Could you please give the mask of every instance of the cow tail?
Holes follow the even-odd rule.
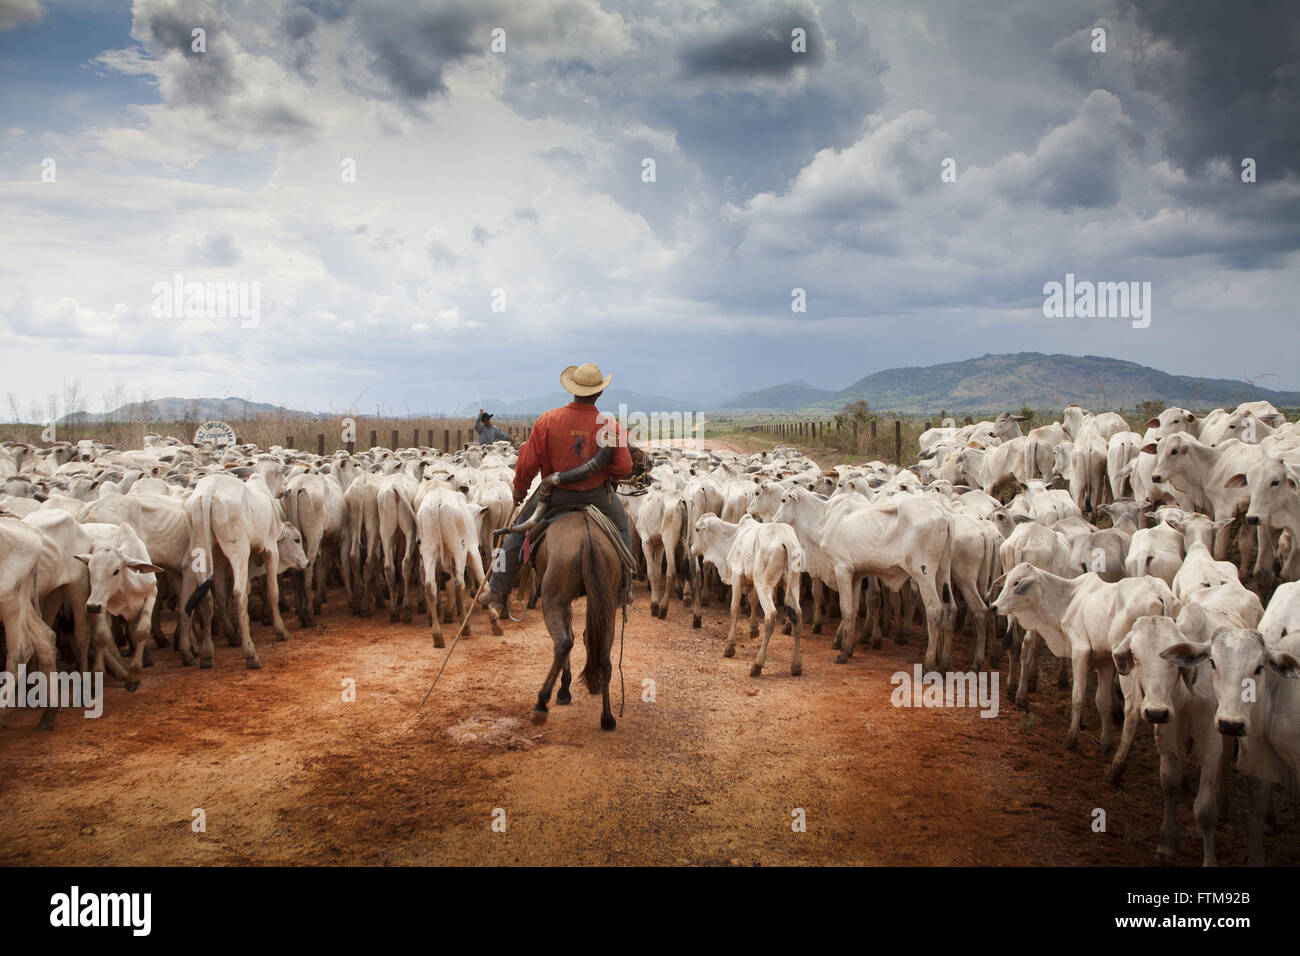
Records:
[[[953,543],[956,533],[955,522],[951,516],[945,516],[946,536],[940,558],[939,566],[936,570],[936,582],[940,587],[940,594],[942,602],[946,605],[953,605],[953,598],[951,584],[951,566]]]
[[[200,512],[200,540],[209,576],[197,586],[184,605],[184,613],[191,616],[195,609],[212,588],[215,574],[215,556],[211,531],[211,511],[212,495],[205,491],[201,496],[198,503]]]
[[[796,627],[800,625],[801,574],[806,570],[805,556],[801,547],[795,546],[793,549],[788,541],[783,543],[786,555],[786,571],[784,585],[784,601],[787,620]]]

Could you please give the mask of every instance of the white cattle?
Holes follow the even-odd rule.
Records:
[[[1144,443],[1143,437],[1134,431],[1124,430],[1111,436],[1107,443],[1105,468],[1112,500],[1116,501],[1124,497],[1125,474],[1124,468],[1137,458]]]
[[[1264,864],[1264,820],[1274,784],[1282,785],[1293,795],[1300,793],[1300,738],[1294,730],[1300,725],[1300,663],[1288,651],[1269,645],[1257,629],[1223,627],[1214,631],[1208,643],[1181,642],[1165,650],[1162,656],[1182,667],[1195,667],[1207,659],[1210,663],[1210,678],[1216,700],[1215,725],[1220,734],[1238,739],[1237,770],[1248,777],[1249,865]]]
[[[819,546],[836,580],[841,610],[839,664],[851,657],[856,639],[857,611],[861,582],[868,574],[880,578],[882,584],[896,592],[909,580],[918,588],[926,613],[928,641],[925,657],[925,668],[946,670],[951,665],[952,633],[956,613],[951,584],[951,566],[955,533],[952,515],[937,502],[920,498],[899,497],[886,502],[866,502],[851,496],[839,496],[826,502],[826,518]],[[797,503],[784,501],[776,520],[782,521]]]
[[[1176,799],[1184,778],[1188,753],[1194,749],[1201,770],[1194,805],[1195,817],[1202,836],[1204,866],[1216,865],[1214,841],[1219,809],[1219,790],[1224,758],[1223,737],[1214,727],[1215,700],[1208,666],[1204,662],[1185,670],[1163,656],[1165,651],[1187,640],[1182,625],[1186,618],[1206,619],[1207,611],[1190,605],[1181,612],[1177,623],[1165,616],[1141,616],[1113,652],[1116,668],[1121,675],[1135,674],[1142,696],[1141,716],[1154,726],[1164,810],[1156,857],[1167,861],[1176,857],[1177,836]]]
[[[636,516],[637,527],[646,561],[646,566],[650,587],[650,610],[652,617],[666,618],[669,594],[676,589],[678,547],[685,542],[687,506],[681,491],[673,485],[661,482],[655,484],[645,496]]]
[[[1153,528],[1139,529],[1133,533],[1124,566],[1126,577],[1137,577],[1148,575],[1159,578],[1172,587],[1175,576],[1182,566],[1184,555],[1182,533],[1162,521]]]
[[[717,568],[722,582],[732,588],[730,628],[724,657],[734,657],[741,596],[753,592],[754,615],[761,606],[764,617],[763,641],[750,673],[754,677],[760,676],[776,620],[776,590],[783,589],[786,616],[793,630],[794,644],[791,675],[801,676],[799,593],[804,565],[804,554],[793,529],[783,523],[762,523],[747,514],[734,526],[711,514],[698,519],[694,530],[691,553]],[[751,637],[757,632],[757,620],[751,616]]]
[[[1108,583],[1092,572],[1070,580],[1023,563],[1007,574],[992,609],[1016,618],[1024,627],[1038,632],[1054,655],[1071,659],[1073,675],[1070,727],[1065,747],[1077,748],[1089,668],[1098,671],[1096,703],[1102,722],[1101,751],[1107,753],[1114,744],[1112,708],[1114,663],[1111,654],[1140,616],[1175,616],[1180,603],[1165,583],[1151,576]],[[1120,677],[1120,687],[1125,699],[1123,732],[1108,775],[1113,783],[1120,779],[1138,723],[1136,710],[1140,702],[1140,689],[1134,677]]]
[[[282,569],[305,570],[307,562],[298,530],[282,518],[280,508],[261,474],[253,474],[244,482],[230,474],[219,473],[200,478],[185,506],[191,530],[191,551],[198,549],[208,575],[186,603],[186,614],[202,607],[203,641],[199,656],[200,668],[211,668],[213,661],[211,610],[204,598],[216,580],[218,554],[225,555],[231,574],[231,594],[236,622],[247,669],[256,669],[262,666],[251,637],[249,618],[249,560],[256,556],[265,567],[266,600],[277,640],[288,640],[288,632],[280,615],[278,575]]]
[[[416,515],[414,501],[419,484],[412,476],[403,472],[395,472],[381,477],[378,482],[376,500],[379,523],[379,538],[377,544],[381,552],[383,569],[388,591],[389,622],[411,622],[418,601]],[[478,536],[476,531],[473,544],[477,547]]]
[[[7,669],[14,674],[34,656],[37,670],[46,674],[53,674],[57,668],[55,635],[42,618],[36,584],[44,541],[40,531],[15,518],[0,515],[0,622],[4,627]],[[37,727],[41,730],[52,729],[55,709],[48,698]]]
[[[415,518],[425,598],[435,647],[444,647],[438,596],[439,574],[445,574],[447,578],[444,608],[449,617],[454,606],[457,617],[463,616],[467,569],[470,575],[469,584],[476,594],[484,580],[485,572],[478,546],[478,523],[485,506],[468,501],[461,493],[450,487],[426,481],[422,486]],[[491,629],[497,634],[501,633],[500,624],[490,616]]]
[[[109,617],[119,617],[128,627],[133,645],[133,656],[126,688],[135,691],[144,663],[144,653],[148,642],[158,589],[156,575],[165,571],[150,561],[147,548],[129,524],[109,524],[88,522],[79,525],[91,540],[90,550],[75,557],[87,565],[90,589],[85,608],[94,618],[93,626],[102,634],[105,643],[112,643]],[[96,670],[103,665],[102,650],[97,653]]]

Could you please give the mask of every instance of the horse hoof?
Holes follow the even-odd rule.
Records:
[[[697,615],[693,617],[692,626],[695,629],[700,629],[702,626],[702,621],[701,616]]]
[[[556,701],[557,705],[567,705],[571,704],[571,694],[566,691],[561,690],[556,697]]]
[[[535,707],[532,713],[531,719],[533,724],[537,725],[541,725],[546,723],[548,715],[547,709],[543,707]]]
[[[601,720],[601,728],[605,731],[613,731],[616,727],[616,720],[612,714],[608,715],[602,715]]]
[[[246,659],[246,669],[252,670],[262,668],[262,663],[258,657],[254,656]]]
[[[140,685],[140,681],[126,681],[124,686],[127,691],[133,693],[137,691]]]
[[[757,664],[751,665],[750,676],[755,678],[761,676],[762,668]]]

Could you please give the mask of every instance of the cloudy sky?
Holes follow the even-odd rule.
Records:
[[[710,403],[744,390],[797,379],[836,389],[876,370],[1024,349],[1118,356],[1179,373],[1252,378],[1265,387],[1299,389],[1300,213],[1300,6],[1288,0],[1241,5],[1195,0],[1058,0],[712,3],[689,0],[397,0],[135,0],[0,0],[0,337],[7,389],[29,401],[79,377],[95,411],[113,382],[153,395],[235,395],[302,408],[442,411],[487,394],[510,400],[553,391],[564,365],[596,360],[624,387]],[[1043,317],[1043,286],[1070,272],[1082,279],[1152,283],[1152,322]],[[155,315],[155,283],[256,283],[259,318]],[[793,289],[805,289],[807,312],[791,311]],[[1254,159],[1257,182],[1242,183],[1244,158]],[[956,182],[941,180],[944,159],[954,160]],[[1096,27],[1105,30],[1106,52],[1093,52]]]

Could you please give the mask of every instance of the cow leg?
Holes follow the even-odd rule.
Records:
[[[812,634],[821,634],[824,614],[825,589],[820,579],[810,576],[810,588],[812,597],[813,607]]]
[[[759,677],[766,660],[766,656],[770,640],[775,627],[776,619],[776,607],[773,595],[769,589],[755,589],[755,603],[761,605],[764,617],[763,638],[758,654],[751,668],[750,677]]]
[[[1082,717],[1085,701],[1087,678],[1091,656],[1090,649],[1086,648],[1071,650],[1071,661],[1074,680],[1071,697],[1071,721],[1065,744],[1066,748],[1072,750],[1077,749],[1079,735],[1082,725]],[[1107,698],[1107,708],[1103,711],[1105,720],[1109,720],[1109,698]]]
[[[1219,791],[1222,781],[1221,768],[1226,762],[1223,758],[1223,737],[1211,728],[1198,752],[1201,769],[1198,791],[1194,804],[1195,816],[1202,835],[1203,849],[1203,867],[1217,866],[1214,842],[1219,810]]]
[[[728,635],[728,642],[724,650],[724,658],[734,657],[735,651],[737,625],[740,612],[740,604],[743,591],[743,582],[738,576],[733,580],[732,589],[730,620],[730,627]]]
[[[1058,662],[1056,682],[1056,686],[1060,689],[1064,689],[1069,686],[1072,673],[1070,664],[1067,659],[1061,658]]]
[[[1133,675],[1119,678],[1123,699],[1123,710],[1121,739],[1108,773],[1109,782],[1117,785],[1122,778],[1130,751],[1141,722],[1140,711],[1143,694],[1137,678]]]
[[[1176,856],[1178,825],[1176,817],[1176,799],[1184,778],[1185,768],[1184,761],[1179,754],[1160,752],[1160,780],[1164,803],[1164,811],[1156,854],[1158,860],[1174,860]]]
[[[750,592],[750,608],[749,637],[752,639],[759,637],[759,617],[762,607],[757,588],[752,588]]]
[[[648,540],[644,542],[646,553],[646,570],[650,593],[650,611],[652,618],[657,618],[659,614],[659,602],[662,591],[662,584],[661,545],[654,541]]]
[[[868,585],[866,598],[867,616],[870,627],[870,646],[874,649],[882,649],[884,629],[882,619],[882,586],[879,578],[871,575],[868,579]]]
[[[437,567],[426,557],[424,580],[426,596],[426,608],[430,621],[434,646],[441,649],[445,646],[438,606]]]
[[[856,644],[857,606],[861,578],[850,573],[837,571],[837,582],[840,592],[841,619],[839,628],[840,640],[840,651],[835,659],[836,663],[845,663],[852,655]]]
[[[948,609],[944,607],[937,592],[930,581],[926,581],[926,585],[922,590],[921,596],[926,615],[927,629],[927,646],[924,658],[925,671],[948,671],[951,666],[951,645]]]
[[[1265,865],[1264,843],[1266,816],[1271,797],[1272,786],[1271,782],[1252,776],[1246,776],[1248,799],[1249,846],[1247,866],[1261,866]]]
[[[893,644],[898,645],[905,645],[909,643],[908,622],[903,619],[903,596],[901,590],[897,591],[884,586],[882,581],[882,593],[887,595],[887,604],[890,621],[889,625],[893,633]]]
[[[1098,664],[1098,683],[1095,695],[1095,702],[1101,716],[1100,753],[1109,754],[1114,746],[1113,732],[1114,718],[1113,704],[1114,700],[1114,667],[1113,660],[1108,653]],[[1112,763],[1111,774],[1122,772],[1122,765],[1117,769]]]
[[[279,641],[289,640],[289,634],[280,613],[279,604],[278,563],[278,554],[274,549],[274,544],[272,549],[265,558],[266,574],[266,587],[268,595],[268,603],[272,610],[272,624]]]
[[[1014,700],[1019,700],[1019,688],[1022,682],[1021,667],[1021,652],[1023,648],[1024,635],[1023,628],[1009,620],[1007,625],[1011,632],[1011,641],[1007,653],[1007,695]]]

